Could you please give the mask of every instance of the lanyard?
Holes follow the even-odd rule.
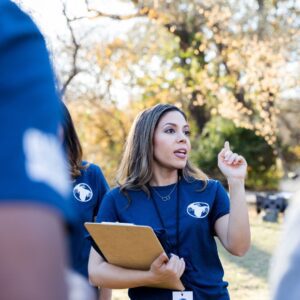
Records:
[[[180,185],[180,181],[179,179],[177,184],[176,191],[176,252],[178,253],[176,253],[179,257],[180,239],[180,233],[179,235],[180,224],[179,213],[180,209],[179,192]],[[169,242],[167,234],[166,227],[161,214],[159,210],[157,202],[153,196],[150,188],[151,198],[158,217],[162,226],[166,233],[166,236],[168,244],[171,245]]]

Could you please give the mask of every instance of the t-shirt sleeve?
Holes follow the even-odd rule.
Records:
[[[109,191],[109,186],[102,171],[100,167],[96,166],[96,184],[99,188],[98,189],[98,196],[97,203],[94,210],[94,216],[96,216],[99,210],[100,205],[103,199],[105,194]]]
[[[117,222],[118,220],[116,211],[115,206],[114,199],[111,192],[109,192],[105,194],[105,195],[99,209],[98,214],[96,218],[96,222]],[[92,247],[106,260],[105,256],[103,254],[97,245],[91,237],[89,235],[89,238],[91,242]]]
[[[214,227],[216,220],[230,212],[230,201],[227,192],[219,181],[216,181],[216,189],[214,203],[212,208],[211,223]]]
[[[109,191],[109,186],[107,182],[101,169],[102,168],[98,168],[99,175],[100,187],[100,192],[99,194],[101,199],[103,198],[105,194]]]
[[[115,202],[115,200],[112,192],[108,192],[104,197],[102,201],[96,218],[96,222],[117,222],[118,220],[117,212]]]

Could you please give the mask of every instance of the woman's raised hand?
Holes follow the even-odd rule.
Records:
[[[227,179],[243,179],[246,177],[247,171],[247,163],[245,159],[240,155],[231,151],[230,146],[228,141],[226,141],[223,148],[218,155],[218,166],[221,171]]]

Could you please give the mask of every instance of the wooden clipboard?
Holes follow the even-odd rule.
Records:
[[[108,222],[98,223],[94,223],[86,222],[84,225],[108,262],[117,266],[130,269],[143,270],[149,270],[152,263],[164,250],[153,230],[150,226],[144,226],[125,223],[112,223]],[[179,279],[178,282],[174,282],[169,285],[159,285],[161,284],[150,286],[153,287],[164,288],[176,290],[184,290],[184,286]]]

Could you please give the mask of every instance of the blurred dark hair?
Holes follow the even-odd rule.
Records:
[[[70,170],[70,174],[73,179],[81,175],[80,169],[81,170],[86,168],[82,164],[82,148],[77,134],[69,111],[64,103],[62,101],[62,108],[63,116],[62,120],[63,138],[63,144],[65,148],[67,155]]]

